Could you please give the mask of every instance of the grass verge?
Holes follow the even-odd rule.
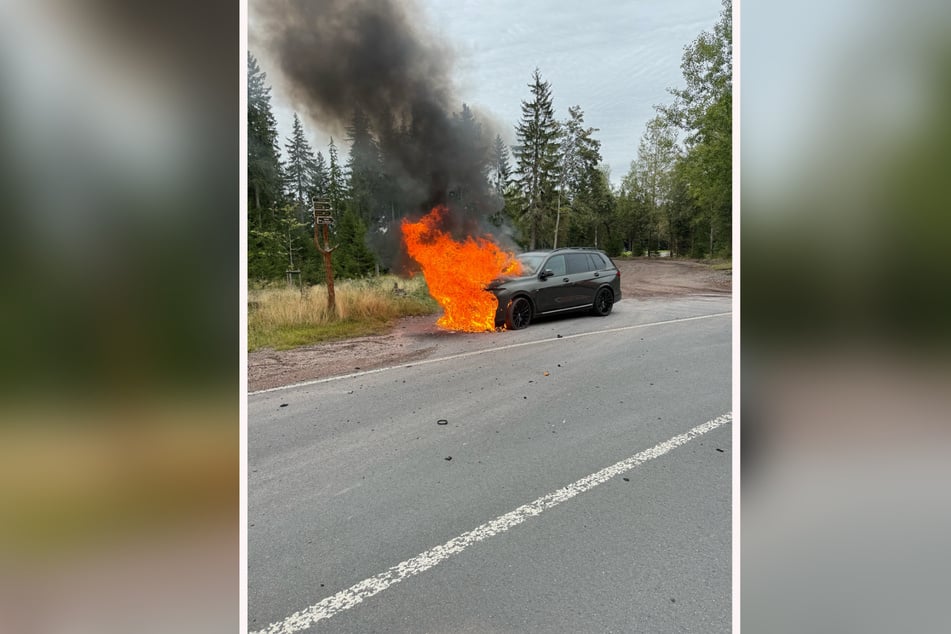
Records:
[[[381,333],[386,332],[395,320],[401,317],[437,313],[440,307],[429,295],[422,275],[407,279],[390,275],[359,280],[344,280],[335,284],[336,313],[332,315],[328,312],[326,287],[322,285],[301,289],[282,287],[250,289],[248,295],[248,346],[250,351],[262,348],[287,349],[320,342]]]

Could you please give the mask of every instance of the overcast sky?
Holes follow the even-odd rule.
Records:
[[[680,64],[683,48],[703,31],[712,29],[722,8],[719,0],[594,0],[589,2],[538,0],[419,0],[432,32],[450,42],[455,50],[455,88],[460,100],[498,121],[507,144],[514,142],[514,127],[521,115],[521,101],[530,97],[528,84],[537,65],[544,80],[551,83],[557,119],[566,119],[569,106],[580,105],[587,124],[600,129],[595,135],[602,143],[602,157],[611,170],[611,180],[616,186],[628,170],[647,121],[655,115],[653,106],[671,101],[667,88],[683,86]],[[250,46],[269,77],[282,146],[290,133],[294,109],[281,90],[280,82],[262,51],[255,51],[253,35]],[[313,146],[325,154],[330,131],[306,129]]]

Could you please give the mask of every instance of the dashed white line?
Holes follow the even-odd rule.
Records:
[[[659,457],[697,437],[732,421],[732,413],[726,413],[634,455],[481,525],[449,541],[393,566],[384,572],[364,580],[286,618],[252,634],[289,634],[300,631],[357,605],[397,583],[430,569],[470,546],[491,537],[505,532],[529,519],[648,461]]]
[[[619,332],[655,326],[685,322],[732,315],[732,311],[719,313],[639,324],[562,336],[512,344],[503,346],[483,349],[441,357],[379,368],[319,379],[312,380],[250,392],[249,396],[319,384],[339,380],[358,377],[410,366],[418,366],[464,358],[521,347],[608,333]]]

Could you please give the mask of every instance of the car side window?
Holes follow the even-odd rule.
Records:
[[[581,253],[574,253],[565,255],[567,270],[567,274],[572,274],[583,273],[591,270],[587,254]]]
[[[587,256],[589,260],[590,270],[594,271],[598,271],[604,268],[603,264],[600,258],[597,254],[592,254],[588,253]]]
[[[558,255],[550,258],[546,264],[546,268],[552,270],[555,276],[564,276],[566,273],[566,269],[565,260],[563,255]]]

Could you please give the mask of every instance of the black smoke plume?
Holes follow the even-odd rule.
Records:
[[[383,209],[361,210],[365,217],[415,218],[438,204],[446,204],[452,212],[446,229],[458,236],[484,232],[486,218],[501,208],[498,197],[491,195],[486,179],[489,133],[453,94],[451,47],[426,30],[422,14],[413,2],[401,0],[264,0],[258,3],[252,26],[251,44],[278,70],[280,84],[300,113],[323,130],[352,129],[355,118],[366,120],[379,148],[386,181],[374,204]]]

